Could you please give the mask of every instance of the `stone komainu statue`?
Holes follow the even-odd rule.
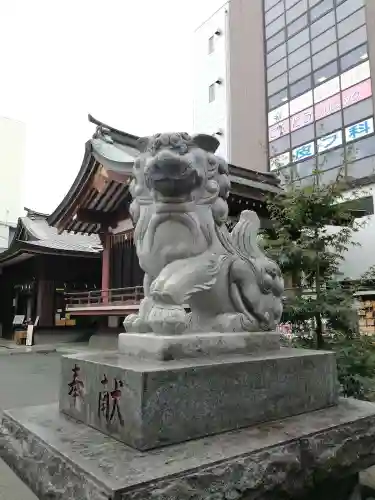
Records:
[[[163,133],[139,140],[140,154],[133,166],[133,180],[130,187],[133,198],[131,214],[135,227],[134,239],[140,264],[145,273],[144,284],[145,297],[140,305],[139,313],[125,318],[124,326],[128,332],[167,334],[177,334],[193,332],[228,332],[273,330],[280,319],[282,312],[282,296],[284,285],[280,270],[276,263],[266,257],[257,244],[257,233],[259,229],[259,219],[253,211],[243,211],[239,221],[230,234],[226,227],[228,208],[226,200],[229,194],[230,186],[227,164],[214,154],[218,146],[218,141],[213,136],[199,135],[192,137],[186,133]]]

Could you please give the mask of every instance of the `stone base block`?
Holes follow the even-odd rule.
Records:
[[[62,373],[60,391],[60,410],[65,413],[137,449],[145,450],[282,418],[327,407],[337,403],[337,386],[335,357],[333,353],[293,349],[282,349],[257,356],[238,356],[210,359],[198,359],[163,362],[143,360],[114,353],[83,353],[62,358]]]
[[[0,455],[33,490],[41,500],[167,500],[260,499],[349,500],[355,486],[356,472],[375,464],[375,404],[352,400],[341,400],[337,406],[284,420],[213,436],[148,452],[139,452],[101,433],[58,412],[57,405],[18,409],[4,413],[0,427]]]
[[[274,332],[264,332],[250,333],[246,332],[224,333],[212,333],[189,334],[169,336],[151,334],[135,334],[124,333],[119,335],[118,351],[123,354],[140,358],[166,361],[192,358],[211,357],[234,354],[239,354],[243,355],[252,354],[258,354],[262,352],[267,352],[280,349],[280,337],[278,333]]]

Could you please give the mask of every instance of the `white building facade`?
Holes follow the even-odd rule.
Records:
[[[355,245],[350,245],[345,255],[345,259],[341,267],[341,271],[344,277],[350,280],[360,280],[363,276],[371,267],[375,266],[375,217],[374,213],[375,201],[375,183],[358,188],[352,189],[346,192],[343,197],[343,201],[355,201],[353,208],[360,211],[362,216],[357,219],[359,230],[353,234],[352,240]]]
[[[217,154],[227,159],[229,154],[228,147],[228,95],[229,91],[227,73],[228,21],[228,14],[229,4],[227,3],[215,13],[201,26],[196,30],[194,40],[194,59],[195,63],[194,78],[194,116],[193,120],[195,133],[204,133],[213,135],[221,141]]]
[[[221,142],[217,153],[235,166],[266,172],[268,168],[267,153],[266,116],[266,94],[264,82],[264,52],[258,48],[262,46],[263,35],[262,11],[262,0],[231,0],[226,3],[196,30],[194,34],[194,132],[212,134]]]
[[[22,191],[24,172],[24,165],[26,141],[26,126],[22,122],[2,117],[0,117],[0,250],[8,247],[10,234],[9,226],[14,226],[19,218],[22,214]]]

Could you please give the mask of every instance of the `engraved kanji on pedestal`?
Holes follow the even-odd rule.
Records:
[[[121,389],[124,385],[122,381],[118,378],[114,378],[113,383],[113,389],[109,390],[108,386],[109,382],[107,377],[104,373],[103,379],[101,381],[102,389],[99,393],[98,402],[98,418],[101,420],[103,417],[108,425],[114,422],[117,415],[117,417],[119,422],[122,427],[124,425],[124,421],[121,413],[120,402],[121,397],[122,393]]]
[[[69,390],[68,394],[71,398],[71,404],[74,409],[80,410],[80,406],[83,400],[84,394],[84,383],[80,377],[80,368],[76,363],[72,369],[73,375],[72,381],[68,384]]]

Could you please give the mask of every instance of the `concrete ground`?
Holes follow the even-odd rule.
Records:
[[[47,354],[38,353],[18,354],[0,354],[0,378],[1,382],[0,395],[0,410],[18,407],[38,405],[57,401],[58,395],[60,364],[60,352],[51,352]],[[11,470],[0,459],[0,500],[37,500],[36,496],[21,482]]]

